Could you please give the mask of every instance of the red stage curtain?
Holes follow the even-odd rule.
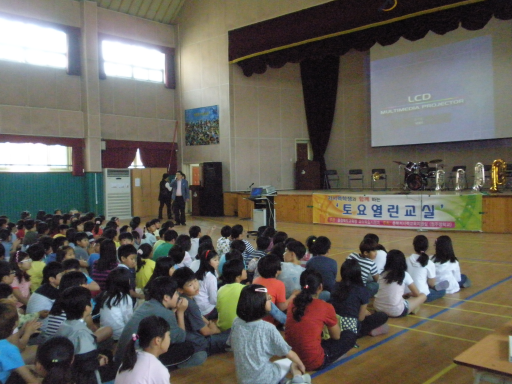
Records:
[[[102,168],[128,168],[134,160],[138,146],[138,142],[117,140],[106,140],[106,149],[102,151]]]
[[[84,160],[85,144],[85,140],[79,139],[83,142],[72,147],[72,174],[75,176],[84,176],[85,172],[84,173],[85,164]]]
[[[423,38],[430,30],[441,35],[461,27],[470,30],[482,29],[493,16],[499,19],[512,19],[512,0],[490,0],[474,3],[467,0],[431,0],[427,1],[409,0],[397,0],[397,5],[392,11],[386,12],[379,11],[385,0],[366,0],[363,7],[360,0],[333,1],[300,11],[237,29],[229,32],[229,59],[231,63],[237,62],[242,68],[245,75],[250,76],[254,73],[263,74],[268,67],[279,68],[290,62],[298,63],[307,58],[316,59],[331,55],[340,56],[352,49],[363,51],[370,49],[374,44],[389,45],[394,43],[402,37],[413,41]]]
[[[140,142],[139,147],[141,160],[145,167],[150,168],[168,168],[171,172],[175,173],[177,169],[176,154],[177,147],[176,143],[167,143],[145,142]]]
[[[176,157],[177,143],[145,142],[114,140],[106,140],[106,150],[102,150],[102,164],[103,168],[128,168],[134,160],[137,149],[139,149],[142,162],[146,168],[168,168],[169,171],[175,173],[177,168],[177,162]]]
[[[0,137],[0,142],[21,143],[39,143],[47,145],[60,145],[72,148],[72,174],[75,176],[84,176],[84,153],[85,143],[84,139],[78,138],[47,137],[41,136],[32,136],[12,135],[2,134]]]

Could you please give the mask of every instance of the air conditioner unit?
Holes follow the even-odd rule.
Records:
[[[105,207],[105,215],[107,220],[114,216],[123,219],[128,219],[132,217],[131,184],[130,169],[122,169],[106,168],[104,171],[104,185]]]

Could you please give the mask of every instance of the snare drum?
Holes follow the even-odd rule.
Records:
[[[412,162],[408,162],[405,167],[406,174],[408,174],[414,172],[416,168],[416,163]]]

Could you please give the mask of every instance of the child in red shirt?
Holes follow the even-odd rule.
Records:
[[[272,298],[272,302],[282,311],[286,311],[289,305],[296,296],[299,291],[294,291],[290,297],[286,300],[286,291],[284,283],[276,278],[281,273],[281,262],[278,256],[270,254],[260,259],[257,266],[260,277],[254,279],[253,284],[260,284],[267,288],[269,294]],[[272,316],[269,315],[263,318],[265,321],[273,322]]]
[[[333,306],[319,299],[318,296],[323,289],[321,273],[311,270],[307,270],[301,273],[300,282],[302,289],[293,302],[288,310],[285,328],[285,339],[304,363],[308,371],[321,369],[333,363],[350,350],[356,343],[356,334],[350,331],[342,331]],[[330,336],[329,340],[322,340],[322,332],[325,324]]]

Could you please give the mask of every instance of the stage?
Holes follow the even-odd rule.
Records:
[[[471,230],[489,233],[512,233],[512,191],[507,190],[502,193],[490,194],[487,189],[478,194],[470,190],[458,192],[452,191],[412,191],[407,193],[397,190],[364,190],[331,189],[327,190],[295,190],[279,191],[275,198],[276,222],[313,223],[332,225],[347,225],[367,227],[406,228],[417,229],[421,227],[428,230]],[[336,203],[342,210],[344,204],[350,204],[358,206],[364,203],[366,213],[374,212],[372,206],[382,203],[371,199],[380,199],[379,195],[386,204],[383,214],[390,209],[389,205],[398,206],[398,213],[391,207],[391,215],[397,216],[402,210],[404,217],[388,217],[384,216],[370,219],[382,221],[376,225],[367,221],[363,218],[347,218],[345,214],[353,214],[346,211],[341,214],[324,215],[322,221],[318,215],[319,204],[318,199],[324,199],[324,211],[328,212],[326,205],[330,204],[331,214]],[[241,218],[252,218],[253,202],[244,198],[249,197],[249,192],[224,192],[224,215],[229,216],[237,216]],[[425,202],[433,202],[438,206],[450,201],[452,205],[458,200],[465,203],[464,207],[460,207],[458,214],[449,213],[455,220],[436,220],[429,208],[425,211]],[[421,220],[410,220],[414,204],[414,213],[423,212]],[[472,226],[477,219],[478,214],[481,218],[481,227],[476,229]],[[428,223],[433,220],[442,222],[431,227]],[[481,196],[481,206],[478,206],[478,196]],[[468,214],[472,218],[468,228]],[[351,197],[356,200],[342,200]],[[447,211],[444,205],[441,210]],[[340,196],[340,200],[333,196]],[[408,223],[396,223],[397,221]],[[421,206],[419,210],[417,204]]]

